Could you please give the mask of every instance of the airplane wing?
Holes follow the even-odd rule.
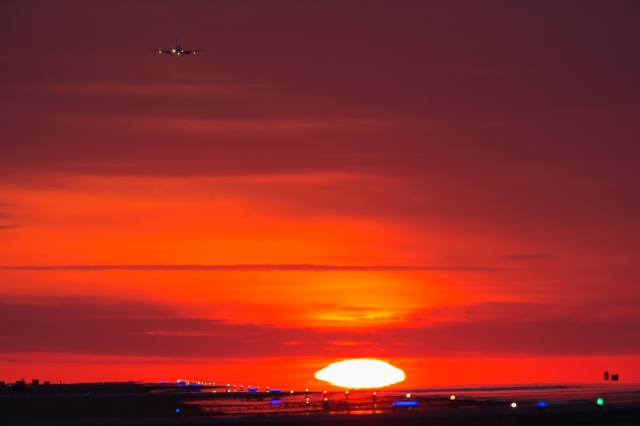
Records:
[[[170,49],[150,49],[156,51],[159,53],[161,53],[172,54],[172,50]]]
[[[181,52],[185,55],[187,55],[191,53],[194,53],[203,51],[203,49],[199,49],[201,50],[184,50]]]

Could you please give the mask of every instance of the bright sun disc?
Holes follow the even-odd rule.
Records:
[[[334,363],[315,373],[316,379],[328,382],[339,387],[359,389],[374,388],[378,388],[391,385],[405,380],[405,374],[402,370],[395,367],[384,361],[373,359],[353,359]]]

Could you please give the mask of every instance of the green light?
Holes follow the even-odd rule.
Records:
[[[598,406],[602,406],[604,403],[604,402],[603,398],[598,398],[596,402]]]

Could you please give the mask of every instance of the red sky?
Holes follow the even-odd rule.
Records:
[[[640,144],[640,7],[633,1],[431,2],[22,2],[0,5],[0,129],[0,380],[30,379],[74,381],[187,379],[291,387],[319,387],[312,374],[334,360],[355,357],[379,357],[407,371],[405,386],[599,381],[604,370],[620,373],[621,380],[640,382]],[[206,50],[184,58],[159,55],[150,49],[172,47],[176,34],[183,48]]]

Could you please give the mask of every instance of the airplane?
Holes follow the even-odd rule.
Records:
[[[178,56],[184,56],[189,54],[204,51],[202,50],[185,50],[181,47],[183,46],[178,45],[178,41],[176,37],[176,44],[174,48],[172,49],[152,49],[150,50],[158,51],[158,53],[165,53],[170,55],[173,56],[177,55]]]

